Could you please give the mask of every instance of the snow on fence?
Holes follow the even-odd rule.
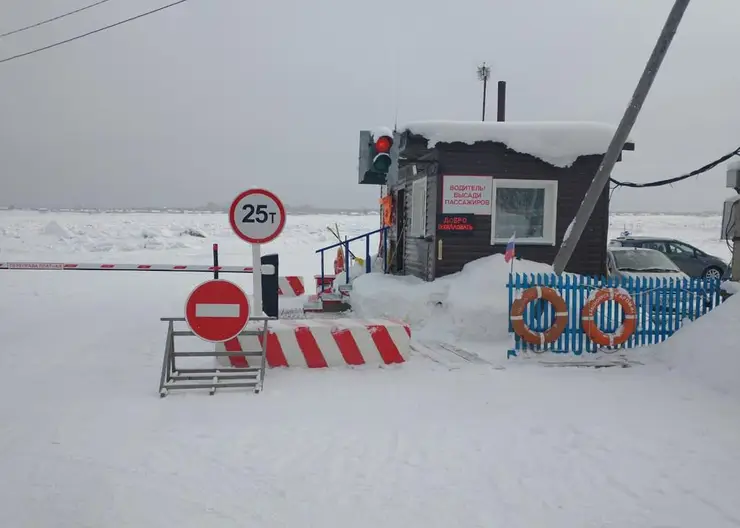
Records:
[[[575,275],[537,274],[516,274],[510,275],[508,286],[509,314],[515,301],[525,289],[539,286],[555,289],[567,305],[567,324],[561,335],[553,342],[542,345],[531,345],[514,333],[514,349],[509,351],[509,355],[516,355],[519,351],[581,354],[585,352],[613,352],[620,349],[641,347],[662,342],[672,335],[687,321],[693,320],[709,312],[723,301],[721,293],[721,281],[716,279],[700,279],[682,280],[650,277],[600,278]],[[582,310],[591,295],[600,288],[620,288],[629,293],[636,305],[636,330],[623,345],[612,347],[601,347],[590,340],[582,328]],[[548,302],[540,300],[531,303],[524,311],[523,319],[533,331],[546,331],[555,321],[553,306]],[[606,334],[615,333],[624,321],[623,308],[614,302],[607,302],[595,311],[594,322]],[[509,318],[509,332],[515,332]]]

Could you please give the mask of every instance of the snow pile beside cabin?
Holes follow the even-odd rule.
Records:
[[[459,142],[472,145],[477,142],[491,142],[502,143],[514,151],[533,156],[558,167],[570,167],[580,156],[595,155],[603,155],[607,150],[616,130],[613,125],[591,122],[478,122],[456,121],[420,121],[407,124],[400,129],[428,139],[428,147],[432,148],[438,143],[450,143]]]
[[[405,320],[420,337],[449,340],[462,339],[469,341],[501,342],[510,338],[508,331],[508,283],[510,264],[505,262],[501,253],[471,261],[459,272],[428,282],[412,276],[397,276],[372,273],[363,275],[354,280],[351,301],[353,311],[361,317],[370,318],[390,317]],[[552,273],[552,266],[518,259],[515,263],[515,272],[528,273]]]

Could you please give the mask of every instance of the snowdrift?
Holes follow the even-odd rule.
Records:
[[[740,295],[734,295],[709,313],[682,328],[666,341],[653,347],[658,360],[668,365],[683,375],[725,394],[730,394],[740,397],[740,317]]]
[[[61,239],[65,239],[72,238],[73,236],[68,229],[67,229],[54,220],[48,222],[44,228],[40,232],[41,235],[45,235]]]
[[[723,291],[731,295],[740,294],[740,283],[732,281],[724,281],[721,286]]]
[[[369,318],[389,317],[402,319],[410,324],[413,330],[424,337],[449,340],[462,339],[473,341],[500,342],[508,339],[508,296],[507,285],[510,265],[504,262],[503,255],[497,254],[470,262],[460,272],[429,282],[410,276],[395,276],[372,273],[363,275],[354,280],[351,301],[353,309],[359,316]],[[517,259],[514,272],[535,273],[552,273],[552,266]]]

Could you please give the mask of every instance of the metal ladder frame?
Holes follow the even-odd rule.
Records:
[[[186,322],[185,317],[167,317],[159,319],[168,324],[159,388],[160,398],[167,396],[170,390],[201,389],[209,389],[209,394],[213,396],[218,388],[253,388],[254,393],[260,393],[263,387],[266,367],[266,354],[268,343],[269,321],[278,319],[274,317],[256,316],[249,320],[264,322],[261,330],[243,330],[238,336],[261,336],[261,350],[247,350],[236,352],[219,352],[215,350],[204,352],[195,352],[191,351],[179,352],[175,350],[175,337],[196,336],[192,330],[175,330],[174,322]],[[235,367],[189,368],[178,369],[176,365],[176,357],[230,357],[232,356],[251,357],[260,357],[260,367]]]

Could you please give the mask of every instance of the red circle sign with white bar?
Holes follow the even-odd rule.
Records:
[[[265,244],[277,238],[284,228],[286,221],[286,213],[282,201],[273,193],[264,189],[250,189],[239,194],[231,204],[229,215],[230,224],[236,235],[245,241],[252,244]]]
[[[216,279],[201,284],[192,291],[186,302],[185,315],[186,321],[196,336],[210,342],[224,342],[233,339],[245,328],[249,320],[249,302],[247,296],[241,288],[234,283],[224,280]]]

